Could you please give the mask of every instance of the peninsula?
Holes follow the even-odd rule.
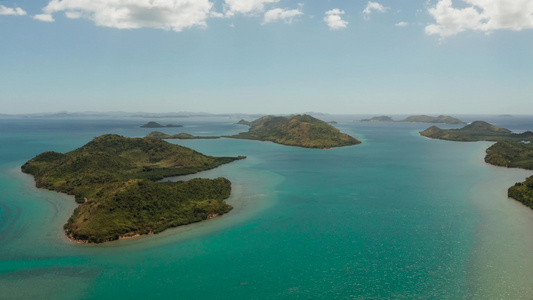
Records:
[[[162,125],[156,122],[151,121],[139,127],[146,128],[166,128],[179,127],[183,127],[183,125],[174,125],[172,124]]]
[[[458,129],[441,129],[437,126],[433,126],[419,133],[427,138],[455,141],[492,141],[497,142],[486,150],[485,162],[493,165],[514,168],[520,168],[533,170],[533,132],[529,131],[519,134],[513,133],[509,130],[504,128],[500,128],[483,121],[477,121]],[[521,183],[517,183],[508,189],[508,196],[523,203],[528,207],[533,208],[533,175]]]
[[[316,148],[323,149],[360,144],[362,142],[346,134],[342,133],[336,128],[325,122],[308,115],[278,116],[267,115],[249,123],[250,128],[248,132],[230,136],[228,138],[246,139],[268,141],[284,145],[301,147],[306,148]],[[238,123],[244,124],[243,121]]]
[[[157,131],[153,131],[146,136],[146,138],[170,139],[218,139],[221,137],[219,136],[196,136],[186,133],[182,133],[171,135],[167,134]]]
[[[161,232],[167,228],[202,221],[228,212],[233,208],[223,201],[230,196],[231,184],[226,178],[206,179],[194,179],[182,182],[156,182],[166,177],[190,174],[216,167],[246,157],[218,157],[206,156],[191,149],[153,138],[129,138],[116,135],[104,135],[94,139],[82,147],[67,153],[45,152],[28,161],[21,167],[22,171],[34,176],[37,187],[73,195],[79,204],[65,226],[65,231],[69,238],[80,242],[91,243],[100,243],[130,237]]]

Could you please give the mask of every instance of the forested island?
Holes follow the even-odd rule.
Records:
[[[219,136],[196,136],[186,133],[181,133],[172,135],[166,134],[158,131],[154,131],[145,136],[148,138],[169,139],[218,139],[221,137]]]
[[[242,125],[251,126],[251,122],[247,121],[243,119],[242,119],[236,123],[234,124]]]
[[[188,181],[168,182],[156,182],[166,177],[190,174],[220,166],[245,157],[217,157],[207,156],[188,148],[172,144],[156,138],[129,138],[116,135],[104,135],[94,139],[86,145],[67,153],[45,152],[28,161],[21,167],[22,171],[34,176],[37,187],[73,195],[79,204],[65,226],[65,231],[69,238],[80,242],[99,243],[130,237],[160,232],[168,228],[200,221],[229,212],[233,208],[223,201],[230,196],[231,184],[226,178],[206,179],[193,179]]]
[[[514,168],[520,168],[533,170],[533,132],[529,131],[518,134],[513,133],[509,130],[504,128],[500,128],[483,121],[477,121],[458,129],[441,129],[437,126],[433,126],[425,130],[420,132],[421,135],[429,138],[453,141],[492,141],[497,142],[486,150],[485,162],[493,165]],[[521,183],[517,183],[508,189],[508,196],[521,202],[531,208],[533,208],[533,175]]]
[[[174,125],[172,124],[162,125],[156,122],[151,121],[139,127],[146,128],[168,128],[179,127],[183,127],[183,125]]]
[[[426,115],[412,115],[403,120],[399,121],[400,122],[412,122],[431,123],[452,124],[466,124],[466,122],[464,122],[456,118],[450,116],[440,115],[436,117],[434,117]]]
[[[359,120],[362,122],[394,122],[394,120],[389,116],[376,116],[369,119],[365,119]]]
[[[232,138],[268,141],[284,145],[294,146],[306,148],[317,148],[322,149],[360,144],[362,142],[346,134],[342,133],[336,128],[325,122],[308,115],[278,116],[268,115],[251,122],[242,120],[238,123],[248,125],[251,127],[248,132],[242,133],[228,137]]]

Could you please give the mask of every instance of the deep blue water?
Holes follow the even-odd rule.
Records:
[[[139,128],[147,119],[94,120],[0,119],[0,291],[0,299],[114,299],[118,298],[247,299],[384,299],[421,299],[434,298],[457,299],[528,299],[533,291],[533,238],[530,233],[533,226],[533,211],[506,197],[506,188],[533,172],[492,167],[483,163],[484,151],[491,143],[462,143],[428,140],[417,135],[428,124],[358,123],[353,116],[337,116],[338,128],[363,140],[361,145],[328,150],[301,149],[262,142],[226,139],[173,141],[209,155],[245,155],[249,158],[195,176],[225,176],[233,182],[233,195],[228,201],[236,207],[231,213],[205,222],[166,231],[157,235],[99,245],[78,245],[66,240],[61,229],[75,206],[74,200],[67,196],[35,188],[31,177],[18,171],[22,163],[44,151],[66,152],[81,146],[100,134],[113,133],[135,137],[143,136],[152,130]],[[157,119],[161,123],[184,124],[184,128],[168,128],[161,130],[167,133],[185,132],[197,135],[227,135],[247,130],[246,126],[234,125],[237,120],[222,118]],[[472,121],[480,118],[516,131],[533,130],[533,117],[466,116],[465,120]]]

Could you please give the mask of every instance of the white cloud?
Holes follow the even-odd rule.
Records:
[[[394,25],[398,27],[403,27],[408,26],[408,23],[403,21],[400,22],[399,22],[396,24]]]
[[[230,17],[238,13],[244,14],[246,15],[260,13],[265,10],[265,4],[272,3],[276,3],[280,0],[226,0],[225,3],[224,8],[226,16]]]
[[[9,8],[2,5],[0,5],[0,15],[9,15],[18,16],[22,16],[27,14],[27,12],[20,8]]]
[[[371,11],[384,12],[388,9],[379,3],[369,1],[366,6],[364,10],[363,9],[363,14],[367,17],[373,12]]]
[[[331,30],[337,30],[346,28],[348,23],[347,21],[342,20],[341,15],[345,13],[345,12],[336,8],[331,10],[330,10],[325,13],[326,15],[324,18],[324,20],[327,24]]]
[[[533,1],[529,0],[462,0],[468,5],[463,8],[454,8],[451,0],[439,0],[437,4],[433,7],[428,9],[430,15],[434,18],[436,23],[426,26],[425,30],[426,34],[431,35],[436,34],[443,38],[455,35],[468,30],[479,31],[489,33],[494,30],[507,29],[518,31],[533,28]]]
[[[48,14],[38,14],[33,17],[34,19],[45,22],[54,22],[52,15]]]
[[[65,12],[66,16],[70,18],[86,18],[92,20],[96,25],[124,29],[130,29],[148,27],[168,30],[181,31],[185,28],[196,27],[207,27],[206,20],[210,15],[213,5],[209,0],[51,0],[43,10],[44,14],[35,16],[34,18],[42,21],[53,21],[53,14],[60,12]]]
[[[264,18],[263,24],[280,21],[282,21],[287,24],[291,24],[293,20],[293,18],[299,15],[303,15],[302,11],[298,9],[289,10],[287,9],[276,8],[270,10],[265,13]]]
[[[217,18],[224,18],[225,16],[224,14],[219,12],[211,11],[210,13],[210,17]]]

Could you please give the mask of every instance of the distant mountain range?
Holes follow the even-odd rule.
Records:
[[[467,123],[455,118],[450,116],[440,115],[436,117],[425,115],[412,115],[403,120],[398,121],[394,121],[390,116],[376,116],[369,119],[363,119],[359,121],[364,122],[409,122],[428,123],[451,124],[465,124]]]
[[[96,112],[88,111],[86,112],[65,112],[43,113],[15,114],[0,114],[0,118],[104,118],[108,117],[119,118],[149,118],[153,119],[162,118],[177,118],[200,117],[220,117],[243,118],[258,118],[264,115],[260,114],[243,114],[239,113],[231,114],[215,114],[199,112],[180,112],[158,113],[132,112],[123,112],[119,111],[107,112]]]

